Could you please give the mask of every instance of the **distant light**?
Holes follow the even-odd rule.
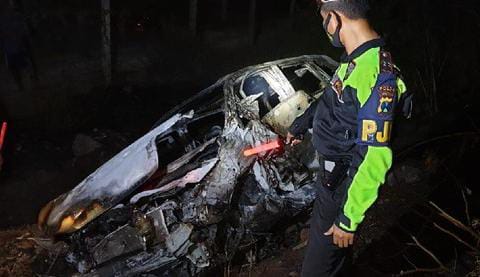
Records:
[[[7,130],[7,122],[3,122],[0,130],[0,151],[1,151],[3,146]]]

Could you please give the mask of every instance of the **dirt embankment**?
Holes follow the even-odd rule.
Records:
[[[65,264],[60,256],[62,248],[54,248],[50,240],[41,238],[39,230],[34,226],[27,226],[21,228],[13,229],[0,232],[0,259],[0,276],[3,277],[17,276],[21,277],[26,276],[36,276],[40,275],[47,276],[63,276],[70,271]]]

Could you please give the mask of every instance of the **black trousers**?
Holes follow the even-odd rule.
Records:
[[[340,248],[333,244],[333,237],[324,235],[334,223],[339,211],[346,192],[346,185],[344,181],[333,191],[322,184],[326,178],[326,173],[323,169],[317,178],[317,187],[318,193],[317,198],[314,204],[312,216],[310,223],[309,239],[303,263],[301,277],[308,277],[339,276],[347,275],[345,271],[348,266],[347,258],[349,249]]]

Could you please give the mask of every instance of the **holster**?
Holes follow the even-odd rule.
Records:
[[[345,160],[330,161],[324,159],[320,159],[320,164],[322,168],[323,172],[323,179],[322,183],[328,190],[334,191],[340,186],[347,176],[350,165],[350,162]],[[329,172],[326,168],[326,164],[330,162],[330,163],[334,163],[333,171]]]

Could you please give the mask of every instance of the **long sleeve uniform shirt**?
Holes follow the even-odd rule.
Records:
[[[398,101],[406,91],[406,87],[399,75],[398,70],[392,63],[390,53],[384,51],[384,40],[376,39],[362,45],[349,55],[344,55],[331,81],[331,86],[327,88],[322,96],[308,108],[304,114],[296,119],[290,128],[290,132],[297,136],[305,133],[308,129],[313,128],[313,143],[317,151],[327,159],[334,161],[346,161],[349,166],[346,179],[347,185],[347,191],[340,212],[337,217],[335,224],[347,232],[354,232],[362,221],[367,210],[377,199],[379,187],[384,183],[386,174],[392,164],[392,152],[389,145],[396,105]]]

